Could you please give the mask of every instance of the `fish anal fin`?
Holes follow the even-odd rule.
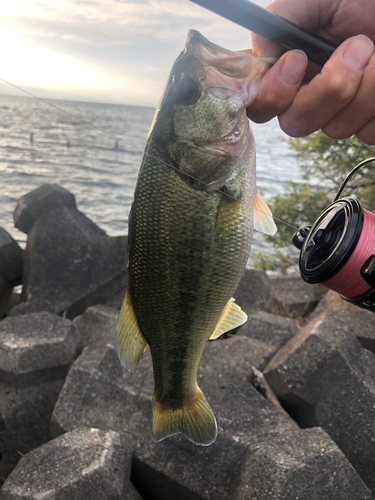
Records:
[[[268,206],[259,193],[258,191],[255,196],[254,207],[254,229],[269,235],[273,235],[277,232],[277,228],[275,223],[273,219],[272,213]]]
[[[226,305],[219,321],[215,329],[210,338],[210,340],[216,339],[226,332],[231,330],[240,326],[246,322],[248,317],[246,313],[244,313],[240,307],[234,302],[234,298],[231,298]]]
[[[143,355],[147,345],[147,343],[140,330],[138,324],[128,290],[127,288],[117,324],[116,338],[118,354],[122,365],[129,371],[134,371]]]
[[[210,406],[202,392],[197,385],[191,397],[187,399],[186,404],[179,408],[171,408],[159,403],[154,394],[153,405],[153,420],[151,434],[154,441],[160,441],[175,434],[181,433],[191,441],[198,445],[207,446],[211,444],[215,441],[217,434],[217,426],[215,417]]]

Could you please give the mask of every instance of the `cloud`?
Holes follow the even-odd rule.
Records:
[[[30,64],[25,64],[22,82],[35,86],[50,88],[53,78],[48,75],[48,67],[53,63],[55,75],[54,86],[60,81],[59,93],[64,87],[71,92],[75,85],[79,91],[86,80],[93,93],[97,85],[97,96],[102,90],[103,100],[107,100],[109,89],[113,88],[112,96],[127,96],[132,103],[136,99],[149,105],[156,105],[171,66],[184,46],[187,33],[190,28],[196,28],[215,43],[233,50],[248,48],[250,44],[250,32],[186,0],[81,0],[13,0],[0,8],[0,32],[7,38],[10,52],[17,46],[17,58],[22,60],[22,45],[34,64],[34,72]],[[16,58],[12,63],[9,56],[7,66],[2,65],[2,71],[17,63]],[[122,97],[121,102],[126,102],[126,97]],[[41,70],[45,64],[47,71]]]
[[[16,0],[16,4],[23,3],[22,8],[18,8],[7,14],[23,33],[41,37],[56,38],[63,38],[96,45],[117,44],[133,44],[144,39],[172,41],[185,36],[189,27],[197,26],[202,27],[206,26],[209,31],[217,31],[220,37],[232,38],[228,33],[228,23],[231,27],[235,37],[235,30],[241,30],[218,16],[186,0],[150,0],[138,1],[125,0],[121,1],[115,0],[104,2],[97,0],[66,0],[61,2],[33,1],[24,3],[20,0]]]

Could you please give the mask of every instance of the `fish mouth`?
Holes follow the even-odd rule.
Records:
[[[244,108],[240,114],[236,124],[228,134],[216,140],[203,145],[205,148],[209,149],[222,150],[232,155],[235,159],[243,156],[246,152],[247,146],[249,142],[248,140],[250,135],[250,124],[246,114],[246,109]]]
[[[266,58],[253,57],[250,50],[246,50],[235,52],[221,47],[211,42],[202,35],[197,30],[190,30],[188,36],[185,48],[185,52],[191,52],[205,70],[205,83],[208,88],[216,88],[234,92],[242,97],[244,107],[247,107],[255,98],[257,91],[257,85],[255,84],[271,66],[274,61]]]

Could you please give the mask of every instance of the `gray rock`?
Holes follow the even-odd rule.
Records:
[[[216,500],[220,499],[239,500],[371,500],[371,493],[336,445],[322,429],[316,428],[300,431],[285,431],[268,435],[264,432],[253,436],[246,444],[240,440],[233,440],[227,435],[219,436],[217,441],[208,448],[198,448],[190,443],[183,442],[181,437],[174,443],[167,441],[160,443],[143,442],[135,451],[132,468],[132,481],[145,499],[160,500],[180,498],[184,500]],[[268,429],[268,423],[266,418],[264,424]]]
[[[264,310],[268,304],[271,296],[272,284],[268,276],[264,270],[254,269],[245,269],[244,273],[241,279],[237,289],[234,295],[235,300],[248,315],[259,310]]]
[[[273,283],[272,296],[267,310],[275,314],[293,318],[304,318],[310,314],[327,291],[328,289],[319,284],[309,284],[305,282],[298,276],[279,276],[270,278]]]
[[[245,335],[245,336],[258,339],[271,345],[278,349],[299,331],[299,329],[293,319],[268,313],[263,311],[259,311],[249,316],[248,321],[237,330],[237,335]]]
[[[6,230],[0,227],[0,276],[6,281],[10,283],[14,286],[16,286],[22,283],[23,261],[23,251],[16,242]]]
[[[317,306],[314,310],[309,317],[309,320],[312,320],[324,313],[328,311],[334,312],[335,310],[340,312],[345,310],[365,312],[367,317],[370,313],[373,318],[373,314],[363,310],[364,309],[360,309],[347,301],[343,300],[338,293],[327,289],[326,294],[322,298]]]
[[[10,302],[12,295],[13,286],[0,276],[0,319],[1,319],[8,313],[10,306]]]
[[[320,316],[311,322],[285,345],[270,362],[265,371],[266,378],[283,404],[302,427],[317,426],[324,428],[340,448],[370,489],[375,493],[375,478],[373,473],[375,466],[375,448],[373,438],[375,423],[375,355],[363,348],[345,323],[340,322],[337,318],[327,313]]]
[[[150,354],[147,350],[136,371],[131,374],[125,371],[121,366],[115,349],[112,345],[102,346],[90,344],[83,351],[81,355],[74,363],[68,374],[63,388],[60,394],[51,419],[51,432],[54,437],[78,427],[95,427],[120,431],[127,443],[132,439],[133,434],[138,436],[149,435],[151,420],[151,402],[153,391],[153,379]]]
[[[79,336],[69,320],[44,312],[26,315],[6,318],[0,322],[0,382],[18,388],[23,388],[42,383],[64,379],[70,365],[76,353],[79,342]]]
[[[1,491],[1,497],[5,500],[24,500],[28,499],[43,500],[118,500],[123,499],[122,493],[125,488],[130,490],[130,469],[131,451],[122,443],[117,432],[94,429],[80,428],[57,438],[30,452],[22,458],[5,483]]]
[[[117,322],[119,314],[118,310],[105,305],[100,304],[89,308],[80,316],[76,317],[73,321],[73,323],[78,332],[81,339],[80,346],[82,350],[88,343],[93,343],[101,345],[111,344],[115,346],[117,342],[115,338]]]
[[[18,292],[13,290],[8,304],[8,308],[6,312],[8,315],[9,313],[9,312],[13,307],[18,306],[21,302],[21,293]]]
[[[264,500],[273,498],[265,494],[272,490],[277,493],[276,500],[296,498],[300,492],[302,500],[353,500],[353,491],[357,493],[356,500],[370,499],[371,495],[343,455],[325,433],[319,430],[298,431],[250,384],[252,364],[261,367],[273,348],[258,340],[236,335],[228,340],[209,342],[204,351],[199,371],[199,383],[216,414],[219,430],[217,440],[209,447],[196,446],[181,435],[171,437],[159,443],[152,442],[150,435],[153,380],[150,355],[148,350],[134,373],[125,372],[119,364],[116,351],[112,346],[89,345],[73,365],[57,403],[52,418],[53,434],[57,435],[77,427],[94,425],[103,429],[117,430],[126,442],[133,443],[132,481],[144,499],[161,500],[179,498],[187,500],[209,499]],[[252,470],[257,466],[259,470],[263,460],[268,466],[255,477]],[[277,447],[277,458],[273,459],[272,450],[275,442]],[[295,494],[295,496],[283,496],[284,492]],[[313,496],[315,487],[319,496]],[[262,479],[264,492],[260,486]]]
[[[150,355],[148,350],[134,373],[129,373],[121,368],[115,349],[111,346],[101,346],[89,345],[75,363],[70,371],[53,413],[52,426],[54,435],[82,426],[94,425],[101,428],[117,430],[126,441],[134,444],[135,461],[142,462],[142,471],[147,466],[143,462],[150,446],[156,461],[162,460],[162,455],[155,455],[159,449],[167,450],[163,456],[168,457],[169,466],[163,461],[163,479],[167,478],[164,486],[170,484],[170,478],[178,482],[177,492],[181,493],[184,477],[194,478],[200,489],[214,488],[217,494],[228,491],[228,477],[235,481],[235,469],[231,470],[228,464],[235,465],[244,453],[243,445],[235,445],[241,440],[246,440],[255,433],[270,434],[290,429],[291,425],[257,392],[249,381],[252,364],[261,364],[264,356],[268,354],[271,348],[262,342],[244,337],[235,337],[226,341],[216,341],[208,343],[200,365],[199,382],[217,417],[219,429],[218,440],[210,447],[197,447],[182,436],[173,436],[160,443],[153,443],[150,436],[151,420],[151,403],[153,391],[153,379]],[[153,495],[157,489],[155,483],[150,478]],[[170,495],[163,498],[174,498],[172,489]],[[149,476],[154,478],[154,471],[149,471]],[[187,488],[192,496],[192,484]],[[202,482],[201,475],[208,479]],[[180,473],[174,472],[177,466]]]
[[[16,465],[22,455],[51,439],[50,430],[51,415],[59,393],[63,385],[63,380],[33,386],[23,389],[17,389],[0,383],[0,483],[4,480]]]
[[[370,500],[372,496],[369,490],[346,459],[342,452],[322,429],[317,427],[298,432],[290,432],[276,436],[271,440],[261,440],[251,445],[248,451],[242,474],[241,482],[236,493],[235,499],[259,500]]]
[[[55,408],[52,419],[53,436],[80,426],[89,426],[113,429],[125,434],[127,439],[132,435],[139,439],[145,436],[148,440],[151,426],[151,403],[153,392],[153,376],[151,358],[148,349],[134,373],[129,373],[120,366],[116,350],[111,345],[103,346],[88,345],[70,371]],[[222,429],[232,429],[239,433],[246,433],[257,425],[261,428],[263,424],[263,415],[249,412],[251,406],[264,408],[268,404],[250,383],[252,365],[262,368],[264,361],[275,349],[257,340],[244,337],[234,337],[225,341],[216,341],[208,343],[203,354],[198,375],[198,382],[210,403]],[[277,412],[271,412],[269,418],[275,422],[284,420]]]
[[[10,314],[15,315],[44,310],[71,318],[80,314],[88,307],[98,303],[118,304],[124,293],[127,276],[127,236],[109,237],[82,213],[76,209],[73,202],[54,205],[52,194],[46,197],[48,201],[48,210],[38,210],[37,216],[28,234],[24,263],[23,296],[24,303],[13,308]]]
[[[59,207],[65,206],[67,207],[76,208],[76,204],[74,195],[65,189],[56,185],[52,185],[46,184],[21,197],[18,201],[16,208],[13,214],[14,223],[16,228],[27,234],[32,228],[36,220],[43,217],[50,212],[55,210]]]
[[[346,324],[353,332],[364,347],[375,353],[375,330],[374,313],[362,309],[341,298],[339,294],[331,290],[329,290],[322,300],[321,300],[309,319],[313,319],[322,313],[328,311]]]

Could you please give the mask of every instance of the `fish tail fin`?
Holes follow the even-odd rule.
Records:
[[[200,445],[207,446],[211,444],[215,441],[217,434],[217,426],[215,417],[203,393],[198,385],[191,396],[181,408],[170,408],[158,402],[154,394],[153,405],[153,419],[151,435],[154,441],[160,441],[174,434],[181,433],[194,443]]]

